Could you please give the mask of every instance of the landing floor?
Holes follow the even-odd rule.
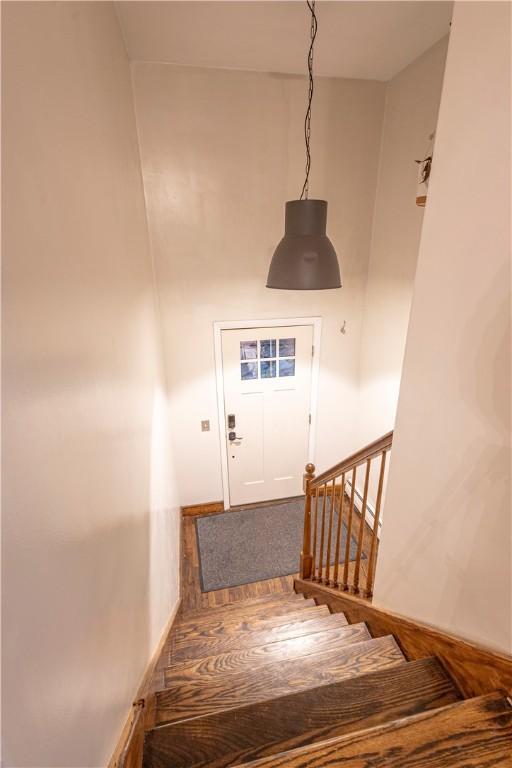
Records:
[[[198,551],[194,517],[183,517],[182,524],[181,575],[182,605],[181,609],[183,613],[200,609],[208,609],[228,603],[278,593],[293,591],[293,582],[299,573],[231,588],[222,589],[206,593],[201,593]],[[371,541],[369,528],[365,524],[365,533],[363,539],[363,553],[368,556]],[[353,526],[353,536],[358,537],[360,521],[359,515],[355,512]],[[361,560],[361,582],[364,587],[366,580],[366,572],[367,560]],[[346,515],[348,511],[348,500],[346,500],[347,509],[343,510]],[[296,553],[298,561],[300,553]],[[355,567],[351,562],[350,567]]]

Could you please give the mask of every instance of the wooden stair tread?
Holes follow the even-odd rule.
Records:
[[[184,645],[196,639],[213,638],[229,634],[244,633],[246,634],[251,631],[257,631],[270,630],[288,624],[332,615],[327,606],[318,606],[314,605],[297,611],[289,611],[282,614],[270,617],[251,616],[239,617],[234,617],[229,621],[216,621],[207,624],[187,627],[186,630],[176,629],[172,636],[173,645]],[[348,624],[346,618],[341,614],[345,623]]]
[[[191,625],[184,629],[176,628],[172,634],[172,644],[184,645],[192,640],[218,637],[222,635],[233,634],[241,632],[268,630],[287,624],[332,615],[327,606],[319,606],[313,605],[300,610],[287,612],[269,617],[253,616],[232,616],[229,621],[213,621],[203,625]],[[345,615],[341,614],[346,624],[348,624]]]
[[[216,768],[237,764],[334,737],[454,702],[459,698],[458,692],[436,659],[428,658],[377,671],[332,684],[262,702],[158,727],[146,734],[144,768],[189,768],[207,765]]]
[[[281,615],[287,612],[298,612],[305,609],[313,607],[317,607],[314,599],[310,598],[304,599],[283,600],[266,604],[261,604],[247,605],[245,603],[239,603],[237,609],[233,609],[225,612],[220,612],[216,609],[212,611],[204,611],[201,615],[194,618],[187,616],[186,620],[180,621],[175,627],[177,631],[185,631],[189,628],[207,625],[213,623],[218,623],[222,622],[226,623],[250,617],[270,618]]]
[[[270,663],[255,670],[198,680],[176,685],[156,693],[155,723],[174,722],[190,717],[195,717],[246,704],[259,702],[297,691],[305,690],[406,662],[392,635],[348,645],[302,658],[282,662]]]
[[[271,620],[267,622],[255,623],[247,622],[232,631],[225,632],[221,627],[217,633],[211,633],[183,639],[176,639],[170,649],[170,666],[187,661],[195,660],[235,650],[240,650],[283,640],[315,633],[334,626],[347,625],[343,618],[333,621],[330,613],[315,609],[311,614],[302,616],[291,614],[283,621]]]
[[[328,616],[329,627],[319,632],[241,649],[175,665],[166,669],[164,673],[166,687],[189,680],[242,672],[247,669],[253,670],[268,663],[303,657],[326,650],[339,648],[347,644],[372,639],[365,623],[339,626],[337,615]]]
[[[180,614],[177,620],[177,624],[184,624],[188,622],[196,622],[207,616],[220,616],[227,615],[234,612],[253,609],[278,607],[283,604],[299,604],[308,602],[306,598],[301,594],[293,592],[286,592],[246,599],[228,603],[220,606],[189,611],[184,612]]]
[[[512,765],[512,707],[509,700],[501,693],[494,693],[449,705],[441,708],[338,738],[246,763],[246,768],[319,768],[323,766],[351,768],[420,768],[499,768]]]
[[[253,623],[258,622],[268,622],[273,621],[276,623],[283,622],[288,615],[293,615],[298,617],[311,613],[314,615],[318,615],[320,611],[325,614],[330,613],[328,606],[318,606],[312,601],[304,601],[304,604],[298,606],[294,605],[283,606],[274,613],[270,614],[266,613],[250,612],[235,613],[223,618],[219,617],[211,617],[207,620],[196,623],[192,623],[182,626],[177,626],[174,631],[174,636],[181,639],[200,634],[204,634],[211,630],[216,632],[221,630],[225,632],[249,622]]]

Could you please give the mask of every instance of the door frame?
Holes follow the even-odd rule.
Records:
[[[239,330],[255,328],[298,326],[311,326],[313,330],[313,349],[311,375],[310,411],[311,417],[308,444],[308,456],[307,461],[314,463],[316,436],[317,412],[322,318],[318,316],[305,317],[244,320],[213,321],[216,386],[220,445],[222,484],[224,509],[230,509],[228,461],[225,431],[226,416],[224,400],[224,386],[222,356],[222,330]]]

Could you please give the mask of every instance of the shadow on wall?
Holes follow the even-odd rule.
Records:
[[[460,606],[478,601],[478,592],[484,602],[489,596],[489,583],[479,583],[471,577],[481,562],[481,542],[486,539],[489,544],[489,558],[493,557],[493,542],[498,547],[501,538],[507,535],[503,513],[510,505],[510,494],[503,482],[509,467],[509,451],[504,445],[492,444],[483,445],[475,442],[461,455],[458,468],[443,486],[433,489],[435,497],[422,513],[422,527],[401,538],[401,546],[399,567],[380,578],[379,589],[387,594],[402,592],[407,574],[417,570],[418,563],[444,561],[452,577],[439,588],[439,570],[436,575],[436,590],[422,597],[432,601],[432,606],[455,626]],[[493,501],[489,506],[472,506],[466,501],[472,496],[488,495]],[[503,582],[498,588],[510,585],[510,563],[503,562]],[[507,616],[495,616],[496,622],[502,622],[504,633],[510,632]],[[429,592],[429,572],[423,573],[425,590]],[[448,549],[440,550],[439,541],[455,543]],[[387,519],[393,512],[387,507]]]
[[[175,465],[172,453],[169,405],[168,400],[162,388],[154,392],[151,425],[150,462],[148,561],[149,595],[149,653],[153,652],[162,635],[162,622],[172,611],[179,597],[180,510],[175,473],[174,469]]]
[[[2,692],[9,705],[3,712],[3,759],[6,765],[68,768],[103,765],[110,756],[144,672],[178,596],[179,507],[171,489],[167,402],[161,387],[153,388],[136,408],[125,407],[118,394],[117,406],[124,414],[107,426],[96,422],[98,407],[83,398],[76,403],[71,398],[67,388],[66,415],[81,410],[88,414],[88,428],[67,432],[56,416],[51,422],[34,417],[35,407],[27,408],[34,430],[28,443],[25,439],[29,420],[25,414],[10,415],[10,458],[5,466],[10,482],[4,485],[3,532],[3,611],[2,644],[3,661]],[[24,450],[23,473],[11,465]]]
[[[466,332],[460,343],[458,354],[459,388],[464,401],[486,425],[486,429],[492,426],[504,441],[508,441],[511,421],[510,387],[511,381],[510,367],[511,349],[510,319],[511,315],[511,300],[506,287],[510,285],[510,267],[504,266],[495,277],[487,292],[486,298],[476,309],[466,327]],[[504,294],[501,304],[496,304],[496,295]]]
[[[97,725],[102,722],[120,724],[127,713],[127,704],[133,694],[133,680],[143,672],[144,654],[149,654],[148,581],[148,516],[143,516],[96,528],[82,535],[50,540],[47,552],[48,562],[32,561],[32,570],[22,588],[31,592],[31,600],[23,602],[31,612],[20,621],[21,600],[7,610],[4,619],[3,652],[9,661],[3,672],[3,691],[9,690],[9,706],[3,709],[3,758],[5,765],[34,766],[34,745],[39,745],[37,768],[96,766],[99,756],[111,753],[116,734]],[[32,637],[32,653],[24,653],[16,635],[15,626],[23,634],[30,633]],[[58,609],[48,616],[46,608],[58,599]],[[142,574],[137,580],[130,579],[130,571]],[[39,542],[43,548],[46,536],[42,534]],[[44,577],[36,575],[40,569],[44,569]],[[97,621],[89,620],[92,612]],[[12,577],[9,592],[14,588]]]
[[[458,376],[454,383],[454,423],[473,423],[472,435],[480,431],[457,457],[450,453],[446,459],[456,467],[442,487],[431,484],[417,489],[419,505],[427,503],[421,515],[422,525],[406,532],[401,529],[400,559],[395,569],[387,568],[379,587],[382,594],[403,593],[406,574],[419,571],[425,586],[424,602],[430,602],[430,613],[439,616],[453,628],[464,626],[469,610],[479,617],[482,636],[486,635],[486,626],[493,625],[493,636],[508,637],[512,648],[511,629],[506,611],[490,613],[489,593],[500,594],[504,604],[511,605],[512,565],[507,559],[505,542],[511,538],[510,435],[510,301],[505,291],[509,283],[509,270],[505,268],[493,278],[485,297],[474,310],[462,336],[453,340],[453,347],[457,350],[455,368]],[[431,584],[425,564],[436,563],[440,565]],[[489,573],[488,580],[476,579],[476,574]],[[387,516],[393,518],[392,509],[387,509]],[[441,451],[444,437],[439,435]],[[496,295],[504,298],[496,304]],[[446,581],[440,583],[444,572]]]

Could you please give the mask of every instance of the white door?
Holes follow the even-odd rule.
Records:
[[[309,441],[313,326],[302,326],[222,330],[222,352],[225,416],[225,432],[227,444],[230,502],[232,506],[300,495],[302,491],[302,477],[308,458],[308,445]]]

